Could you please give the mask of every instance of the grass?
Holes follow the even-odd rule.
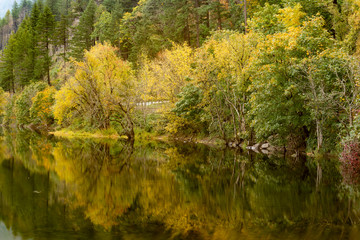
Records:
[[[89,131],[83,130],[75,130],[66,128],[56,131],[49,133],[57,137],[66,138],[71,139],[72,138],[76,138],[91,139],[89,138],[98,139],[127,139],[127,136],[120,136],[114,128],[112,128],[101,130],[93,130]],[[135,138],[136,142],[141,143],[145,143],[155,141],[172,142],[173,138],[168,135],[160,135],[155,132],[148,132],[144,130],[139,128],[134,129],[135,134]],[[217,138],[209,137],[202,137],[198,136],[190,140],[184,136],[176,139],[182,141],[186,141],[208,145],[213,146],[220,146],[225,145],[223,141]]]
[[[124,136],[120,136],[114,129],[110,128],[111,129],[99,130],[94,130],[93,132],[89,132],[82,130],[76,130],[62,129],[58,131],[52,132],[49,133],[57,137],[70,138],[101,138],[118,139],[122,138],[126,139],[126,137]]]
[[[93,130],[89,131],[85,130],[75,130],[66,128],[60,130],[49,133],[57,137],[70,138],[99,138],[120,139],[127,139],[127,137],[125,136],[120,136],[114,128],[105,129],[101,130]],[[152,132],[151,133],[144,130],[142,129],[136,128],[134,129],[135,133],[135,139],[139,141],[146,141],[157,140],[157,134]]]

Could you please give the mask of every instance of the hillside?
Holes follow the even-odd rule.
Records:
[[[22,0],[20,4],[14,4],[7,1],[6,4],[2,2],[1,5],[5,11],[5,16],[1,19],[0,20],[0,50],[4,49],[9,39],[12,32],[16,32],[21,23],[25,17],[29,15],[31,10],[32,5],[32,1],[30,0]],[[7,10],[10,9],[9,11]]]
[[[15,1],[16,0],[4,0],[0,1],[0,16],[1,18],[4,17],[7,11],[12,9],[13,5]]]

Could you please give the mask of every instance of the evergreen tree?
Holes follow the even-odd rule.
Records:
[[[104,11],[98,19],[94,25],[94,31],[92,35],[92,37],[99,41],[103,43],[106,41],[110,42],[113,46],[115,42],[117,34],[116,23],[112,18],[112,14],[106,11]]]
[[[61,55],[62,55],[64,62],[68,61],[67,60],[67,54],[69,42],[70,32],[70,20],[69,16],[62,14],[60,20],[57,24],[56,29],[56,44],[63,47],[63,51]]]
[[[37,3],[40,13],[44,10],[44,4],[43,0],[37,0]]]
[[[76,14],[77,15],[81,15],[81,13],[83,13],[86,9],[89,3],[89,0],[76,0],[72,1],[72,10],[73,8]]]
[[[29,28],[30,36],[30,40],[31,44],[29,50],[28,48],[28,53],[31,59],[30,63],[31,65],[29,70],[33,73],[30,74],[33,80],[36,78],[35,73],[40,71],[36,71],[37,64],[38,50],[37,46],[38,34],[38,28],[39,20],[41,12],[38,5],[38,2],[35,2],[33,6],[32,11],[30,17],[30,24]]]
[[[15,1],[13,5],[11,13],[13,18],[14,24],[14,30],[17,31],[18,27],[17,19],[19,18],[20,8],[17,2]]]
[[[94,30],[96,7],[94,0],[90,0],[86,9],[80,18],[80,20],[78,25],[75,30],[74,36],[72,40],[72,50],[71,55],[77,59],[81,59],[83,57],[84,51],[85,50],[89,50],[95,43],[95,41],[91,37]]]
[[[14,64],[15,60],[14,57],[14,53],[16,42],[15,35],[13,34],[10,38],[7,45],[2,54],[1,59],[2,65],[1,63],[0,82],[0,87],[4,89],[6,91],[11,91],[15,94],[15,83],[14,68]]]
[[[53,15],[49,6],[45,6],[43,13],[40,16],[39,23],[37,29],[39,36],[39,60],[38,62],[39,66],[37,70],[40,71],[36,74],[40,77],[44,74],[48,75],[47,76],[47,81],[49,85],[51,85],[50,76],[50,69],[52,62],[50,54],[50,45],[54,42],[55,24],[55,19]]]
[[[69,0],[61,0],[59,3],[59,10],[60,18],[61,20],[61,15],[70,15],[71,9],[71,2],[73,1]]]
[[[28,0],[22,0],[21,5],[20,3],[20,7],[21,11],[23,11],[25,15],[25,16],[29,14],[30,14],[32,6],[33,6],[32,3],[32,1]]]
[[[56,20],[60,20],[60,0],[46,0],[46,4],[51,10],[51,11],[55,17]]]
[[[21,87],[28,85],[33,78],[34,80],[34,61],[33,56],[34,49],[33,44],[33,31],[31,27],[31,23],[29,17],[26,17],[23,21],[19,27],[18,31],[16,33],[16,46],[14,50],[14,54],[15,62],[14,66],[15,78],[15,82]]]
[[[115,6],[117,5],[121,6],[121,11],[120,13],[122,14],[126,12],[131,12],[133,8],[137,5],[138,1],[139,0],[104,0],[102,4],[106,7],[107,11],[113,14],[114,13],[118,12],[119,9]]]

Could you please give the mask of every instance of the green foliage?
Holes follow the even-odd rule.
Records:
[[[117,34],[115,34],[118,27],[115,21],[115,24],[112,19],[112,15],[109,12],[105,11],[101,13],[101,14],[97,21],[94,25],[94,32],[92,33],[92,37],[103,43],[106,41],[108,41],[113,44],[116,42],[117,38]]]
[[[53,123],[54,121],[54,117],[53,113],[52,108],[55,102],[55,95],[56,91],[54,87],[47,87],[47,88],[43,90],[36,93],[35,97],[32,98],[32,105],[30,109],[30,117],[33,123],[40,123],[43,125],[49,125]]]
[[[72,40],[72,47],[71,56],[72,56],[78,60],[82,59],[82,58],[84,54],[84,50],[90,50],[90,48],[94,45],[94,41],[91,36],[94,30],[94,25],[96,20],[95,17],[96,9],[97,7],[94,1],[95,0],[90,0],[83,14],[81,15],[79,23],[77,27],[76,28],[75,33]]]
[[[3,121],[4,115],[6,114],[7,106],[10,100],[10,95],[9,93],[4,91],[4,90],[0,88],[0,119],[2,123]]]
[[[168,115],[169,122],[166,128],[169,132],[174,133],[185,134],[183,135],[197,133],[202,130],[203,126],[202,127],[201,115],[202,109],[201,104],[203,96],[202,90],[192,84],[188,84],[188,85],[184,87],[182,91],[178,96],[179,101],[175,105],[175,107]]]
[[[201,89],[191,84],[184,87],[182,92],[178,95],[179,101],[175,104],[175,108],[172,110],[179,116],[181,116],[185,118],[190,119],[196,120],[196,116],[201,112],[201,108],[198,105],[201,103],[202,99],[202,93]]]
[[[48,85],[51,85],[50,76],[50,69],[52,64],[52,60],[50,54],[51,49],[51,45],[55,42],[54,40],[55,26],[55,18],[50,9],[47,5],[42,13],[41,13],[37,27],[38,37],[38,47],[37,49],[39,53],[36,72],[37,79],[42,79],[46,74],[47,78]]]
[[[58,22],[57,23],[55,31],[56,31],[56,37],[55,41],[56,45],[62,46],[63,48],[61,55],[62,56],[64,61],[67,61],[67,54],[69,45],[70,31],[70,17],[67,15],[62,14],[60,18],[60,21]]]
[[[34,83],[26,87],[25,88],[22,92],[17,98],[15,102],[14,109],[13,109],[16,119],[16,123],[20,125],[26,124],[30,124],[32,121],[30,113],[30,111],[32,104],[32,100],[36,95],[39,91],[43,91],[46,87],[46,84],[42,82],[37,82],[39,83]]]
[[[283,26],[279,23],[278,19],[276,16],[279,11],[280,7],[277,5],[271,5],[267,3],[266,3],[264,7],[260,7],[260,8],[254,15],[249,24],[250,29],[251,29],[257,32],[262,33],[266,35],[269,34],[273,34],[282,30]]]

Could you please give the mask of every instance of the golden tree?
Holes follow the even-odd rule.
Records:
[[[129,64],[121,60],[116,54],[116,49],[107,44],[98,44],[89,51],[86,51],[84,61],[80,62],[74,61],[76,72],[74,76],[59,90],[55,97],[56,101],[54,109],[54,115],[59,124],[71,124],[72,119],[77,118],[86,121],[93,127],[101,129],[109,128],[112,121],[116,121],[122,125],[124,132],[130,139],[134,139],[133,123],[131,115],[132,111],[135,106],[135,99],[136,83],[133,72]]]

